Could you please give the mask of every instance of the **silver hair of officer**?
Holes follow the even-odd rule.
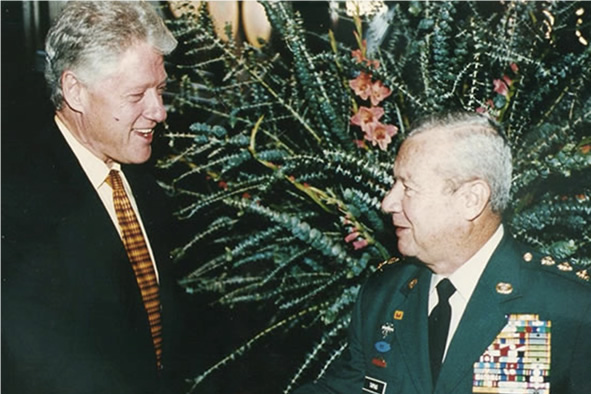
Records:
[[[509,205],[512,174],[512,157],[511,150],[502,128],[498,123],[482,114],[467,112],[452,112],[432,115],[418,121],[409,133],[408,138],[427,132],[449,134],[452,147],[449,153],[449,158],[438,170],[449,182],[451,191],[455,190],[464,183],[474,179],[481,179],[488,183],[491,190],[490,202],[492,211],[501,214]]]

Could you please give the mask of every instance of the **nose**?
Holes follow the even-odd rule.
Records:
[[[166,110],[163,103],[162,95],[156,90],[146,93],[148,96],[146,100],[146,108],[144,112],[144,116],[149,119],[157,123],[163,122],[167,116]]]
[[[402,208],[401,201],[403,193],[403,188],[400,182],[396,182],[390,190],[385,196],[382,201],[381,206],[382,210],[387,213],[394,213],[401,212]]]

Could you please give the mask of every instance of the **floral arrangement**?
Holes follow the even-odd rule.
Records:
[[[380,80],[372,81],[372,74],[361,70],[354,80],[350,80],[349,85],[356,95],[361,99],[366,101],[369,99],[371,107],[362,106],[358,107],[354,101],[353,108],[355,113],[351,118],[351,123],[360,127],[365,134],[364,139],[372,143],[373,146],[378,145],[380,149],[385,151],[398,131],[397,127],[393,125],[385,125],[378,120],[384,115],[384,109],[378,106],[379,103],[391,95],[392,91],[383,85]],[[361,28],[360,17],[355,19],[357,28],[355,35],[360,48],[352,51],[352,57],[359,63],[364,63],[369,67],[378,68],[380,63],[376,60],[371,60],[366,58],[367,46],[367,41],[360,38]],[[364,147],[363,141],[358,141],[359,147]]]
[[[272,38],[258,47],[236,40],[220,40],[205,9],[168,22],[182,44],[169,72],[172,78],[166,152],[158,164],[163,187],[178,200],[178,219],[193,231],[174,253],[185,274],[180,284],[190,293],[216,295],[215,304],[234,309],[248,304],[254,313],[266,313],[266,324],[233,351],[194,378],[191,392],[215,373],[272,338],[279,345],[290,332],[299,332],[307,346],[288,358],[299,360],[287,377],[278,380],[273,390],[288,392],[303,381],[318,377],[346,345],[345,331],[359,287],[381,263],[399,259],[395,237],[388,218],[380,212],[380,201],[392,183],[392,165],[398,148],[413,120],[434,111],[461,109],[483,112],[502,123],[515,150],[513,203],[504,221],[515,236],[558,258],[571,261],[582,281],[588,281],[591,258],[591,54],[584,31],[589,17],[583,2],[501,2],[394,2],[364,16],[355,2],[329,2],[328,9],[340,26],[320,32],[309,27],[297,9],[302,3],[262,2],[272,29]]]

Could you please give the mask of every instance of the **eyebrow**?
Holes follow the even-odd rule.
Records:
[[[418,190],[420,189],[420,185],[418,184],[414,181],[413,180],[411,176],[407,177],[403,176],[394,176],[395,182],[401,181],[405,186]]]

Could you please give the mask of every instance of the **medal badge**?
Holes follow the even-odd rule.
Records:
[[[376,356],[372,358],[371,363],[376,366],[380,368],[387,368],[387,363],[384,357],[391,349],[391,345],[387,338],[395,331],[394,324],[390,322],[387,322],[381,325],[380,329],[382,340],[378,340],[374,345],[374,347],[377,352]]]
[[[474,365],[473,386],[473,393],[525,393],[550,394],[550,389],[549,377],[550,373],[551,341],[551,321],[540,320],[538,315],[530,314],[513,314],[508,316],[507,324]]]

